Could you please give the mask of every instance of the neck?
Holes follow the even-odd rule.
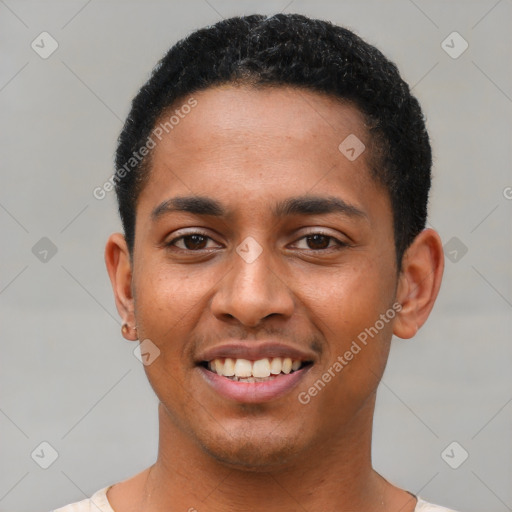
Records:
[[[373,396],[349,425],[337,434],[337,438],[327,439],[320,445],[312,447],[292,461],[277,467],[253,470],[230,467],[218,461],[201,449],[195,441],[177,427],[161,403],[159,407],[159,422],[160,432],[158,458],[153,466],[140,475],[139,482],[140,509],[150,512],[164,509],[217,512],[231,510],[244,510],[272,512],[276,511],[304,509],[309,510],[336,510],[340,512],[355,510],[372,510],[387,511],[401,502],[403,512],[414,510],[412,498],[387,482],[371,468],[371,441],[373,412],[375,401]],[[120,506],[117,512],[124,512]]]

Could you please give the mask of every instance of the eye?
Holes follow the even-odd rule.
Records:
[[[190,251],[197,251],[206,249],[217,248],[221,246],[208,236],[198,233],[194,233],[192,234],[184,235],[176,238],[170,241],[167,245],[172,247],[176,247],[179,249]]]
[[[301,249],[318,250],[322,250],[331,249],[335,247],[344,247],[348,245],[332,236],[321,233],[312,233],[301,238],[294,244],[296,248]]]

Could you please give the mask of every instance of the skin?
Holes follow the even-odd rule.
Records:
[[[417,499],[378,476],[371,466],[371,439],[376,390],[386,364],[392,335],[410,339],[427,319],[437,295],[443,271],[443,251],[438,234],[429,228],[420,233],[404,255],[401,271],[396,268],[391,205],[387,192],[369,176],[368,158],[371,146],[361,113],[354,107],[325,95],[287,87],[260,88],[226,85],[193,94],[199,104],[153,149],[150,178],[138,199],[134,250],[131,256],[121,233],[111,235],[106,246],[106,261],[120,316],[129,326],[126,339],[150,339],[161,353],[145,370],[159,401],[159,442],[157,463],[133,478],[110,487],[108,498],[116,512],[165,510],[252,511],[413,511]],[[248,344],[270,339],[285,342],[314,355],[314,363],[297,387],[280,398],[264,403],[237,403],[216,393],[204,380],[195,362],[199,352],[215,344],[241,339]],[[298,392],[308,390],[349,348],[352,341],[398,302],[402,309],[306,406],[297,399]],[[338,198],[363,212],[357,216],[345,212],[276,214],[276,206],[293,197]],[[179,196],[213,198],[225,210],[221,216],[171,210],[153,220],[152,211],[163,202]],[[337,148],[350,133],[365,143],[367,150],[352,163]],[[262,247],[261,255],[249,265],[235,250],[248,235]],[[206,239],[191,239],[189,235],[199,232]]]

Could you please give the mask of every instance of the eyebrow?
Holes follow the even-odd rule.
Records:
[[[290,215],[314,215],[334,213],[340,213],[349,217],[353,217],[368,218],[367,214],[362,210],[354,205],[334,196],[316,196],[307,195],[294,198],[290,198],[278,204],[275,210],[275,215],[280,217]]]
[[[198,215],[220,216],[225,215],[225,210],[219,202],[210,198],[198,196],[179,196],[167,200],[161,203],[152,211],[151,216],[152,220],[155,221],[165,214],[173,212],[186,212]]]
[[[334,213],[340,213],[349,217],[367,218],[367,214],[356,206],[345,201],[340,198],[332,196],[318,196],[306,195],[293,198],[289,198],[277,204],[273,209],[274,216],[282,217],[294,215],[316,215]],[[225,216],[227,212],[220,202],[211,198],[199,196],[178,196],[164,201],[154,208],[151,214],[152,221],[156,221],[161,217],[166,214],[174,212],[185,212],[198,215],[217,216],[215,217]]]

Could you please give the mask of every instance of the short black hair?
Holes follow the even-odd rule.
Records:
[[[347,29],[322,20],[313,19],[297,14],[277,14],[272,16],[254,15],[230,18],[194,32],[173,46],[157,64],[147,82],[133,99],[131,109],[118,140],[115,181],[119,210],[129,251],[133,252],[137,199],[149,175],[151,152],[142,158],[138,153],[147,143],[158,121],[178,102],[198,91],[217,85],[229,83],[257,86],[292,86],[330,95],[352,104],[362,112],[371,141],[369,172],[388,191],[393,212],[395,247],[399,268],[404,251],[425,226],[431,177],[432,154],[424,118],[419,104],[400,75],[397,67],[378,50]]]

